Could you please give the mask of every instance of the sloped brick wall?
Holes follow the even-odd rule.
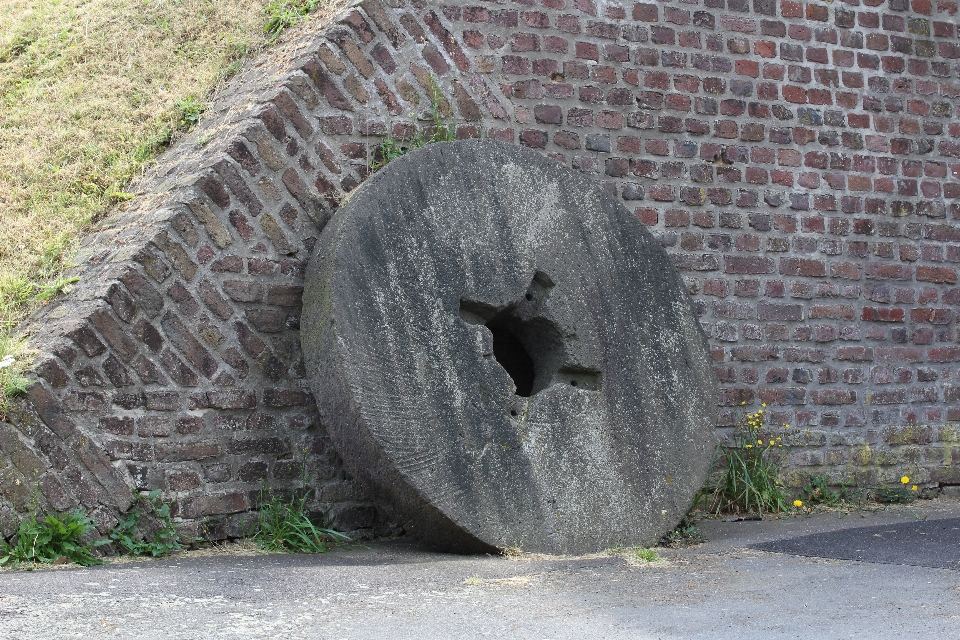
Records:
[[[818,471],[872,485],[908,473],[930,487],[960,483],[960,350],[956,315],[960,292],[960,56],[955,1],[855,0],[825,2],[710,0],[628,3],[585,0],[414,2],[367,0],[312,25],[293,41],[267,54],[230,84],[193,136],[169,151],[136,188],[142,195],[85,239],[78,289],[32,318],[37,382],[0,430],[0,522],[7,534],[36,482],[51,508],[88,507],[105,527],[129,502],[128,487],[163,488],[187,534],[214,537],[242,534],[262,482],[288,492],[306,472],[317,509],[331,509],[343,528],[379,534],[392,526],[341,469],[307,392],[298,336],[299,303],[304,267],[318,234],[340,200],[365,179],[376,146],[386,133],[401,139],[426,126],[432,76],[444,94],[441,109],[461,137],[484,136],[527,146],[598,179],[656,232],[685,278],[711,342],[720,381],[720,428],[733,424],[738,408],[766,402],[775,423],[790,423],[787,478],[797,484]]]

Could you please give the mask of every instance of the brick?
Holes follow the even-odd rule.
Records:
[[[724,259],[724,270],[726,273],[739,274],[764,274],[775,273],[776,267],[774,260],[770,258],[754,257],[746,257],[726,256]]]
[[[941,267],[919,266],[916,269],[916,277],[917,281],[921,281],[937,283],[946,283],[953,284],[957,282],[957,274],[955,269],[948,267]]]
[[[867,322],[890,322],[899,323],[903,322],[905,317],[904,310],[900,308],[874,307],[864,307],[861,314],[861,320]]]

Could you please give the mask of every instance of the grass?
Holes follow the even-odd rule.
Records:
[[[428,115],[432,121],[432,126],[425,132],[417,130],[413,137],[407,140],[399,140],[390,135],[385,136],[376,150],[371,165],[371,170],[376,171],[385,166],[391,161],[426,145],[431,143],[452,141],[456,140],[455,127],[445,122],[444,105],[448,105],[435,77],[431,73],[429,90],[431,105],[428,111]]]
[[[642,560],[646,563],[651,563],[660,560],[660,557],[653,548],[647,548],[639,546],[631,547],[616,547],[608,550],[608,555],[620,556],[635,564]]]
[[[28,313],[70,285],[62,277],[79,237],[113,205],[133,197],[127,186],[161,150],[200,121],[207,97],[218,85],[238,70],[243,59],[274,41],[283,29],[302,20],[306,12],[318,8],[320,1],[140,0],[0,0],[0,149],[0,362],[12,354],[14,363],[0,369],[0,387],[6,396],[15,391],[30,357],[23,342],[12,337]]]
[[[741,418],[733,434],[733,444],[729,446],[720,445],[717,451],[723,461],[724,468],[719,479],[708,491],[711,511],[735,513],[777,513],[790,510],[788,493],[780,478],[780,468],[775,452],[782,447],[781,438],[768,435],[765,430],[766,414],[765,407],[753,413],[747,413]]]
[[[315,524],[310,518],[305,506],[306,494],[283,500],[275,496],[266,501],[261,490],[261,501],[256,533],[251,537],[257,545],[265,551],[294,553],[324,553],[333,545],[343,546],[352,541],[349,537],[330,528],[328,523]]]

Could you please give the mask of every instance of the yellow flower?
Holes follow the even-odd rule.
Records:
[[[918,485],[914,484],[911,488],[912,491],[917,491],[918,489]]]
[[[751,444],[747,444],[743,447],[746,449],[749,449],[753,447],[753,445]]]
[[[763,445],[763,440],[759,439],[757,441],[758,446],[759,445]]]
[[[774,446],[775,445],[775,441],[774,440],[770,440],[769,443],[770,446]]]
[[[782,438],[781,437],[777,437],[776,440],[778,442],[782,441]]]
[[[741,404],[741,406],[745,406],[746,405],[746,401],[742,401]]]
[[[907,476],[903,476],[900,480],[902,484],[908,484],[910,481],[909,477]]]
[[[768,405],[765,403],[761,403],[762,408],[763,407],[765,407]]]
[[[793,505],[798,508],[803,506],[803,504],[802,500],[797,499],[793,501]]]

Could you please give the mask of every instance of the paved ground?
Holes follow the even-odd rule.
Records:
[[[527,638],[746,639],[795,638],[960,638],[960,570],[922,566],[933,561],[950,564],[960,544],[953,519],[960,518],[960,502],[922,502],[912,507],[840,517],[836,514],[758,522],[701,522],[709,541],[698,547],[675,551],[661,549],[661,561],[633,563],[621,557],[539,558],[459,557],[433,553],[410,542],[377,543],[367,548],[316,556],[297,555],[184,557],[82,569],[0,573],[0,638],[296,638],[365,639]],[[828,556],[833,546],[846,546],[897,564],[805,557],[758,550],[750,547],[805,536],[814,542],[776,543]],[[895,553],[874,553],[911,537],[922,542],[896,546]],[[923,543],[922,531],[936,531],[939,542],[931,546]]]

